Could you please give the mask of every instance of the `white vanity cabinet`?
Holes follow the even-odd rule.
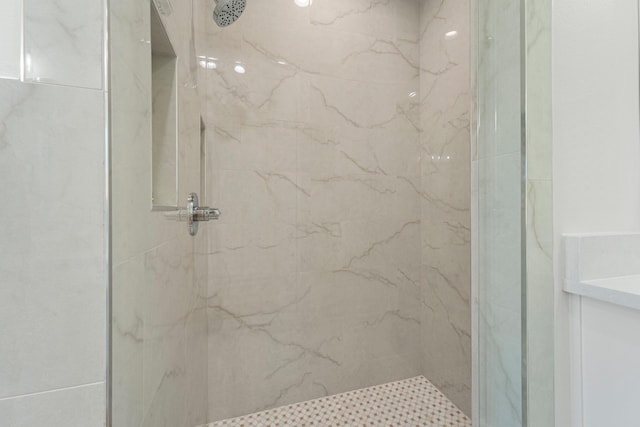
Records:
[[[640,425],[638,414],[640,407],[640,233],[634,234],[585,234],[565,236],[565,271],[564,290],[571,294],[571,361],[572,373],[571,390],[574,414],[579,414],[574,425],[588,427],[621,427]]]

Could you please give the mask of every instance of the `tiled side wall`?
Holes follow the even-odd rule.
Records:
[[[35,1],[5,0],[0,7],[0,170],[0,197],[5,202],[0,217],[0,396],[0,424],[15,427],[42,425],[57,427],[99,427],[105,424],[106,285],[105,226],[105,94],[103,80],[104,3],[100,0],[80,1],[75,0]],[[24,57],[21,48],[22,39],[24,43]]]
[[[209,201],[223,208],[223,219],[209,230],[209,417],[211,421],[412,376],[421,373],[420,342],[420,186],[419,1],[326,0],[301,9],[291,0],[277,0],[268,2],[252,1],[239,22],[221,31],[210,20],[213,2],[199,2],[198,52],[207,84],[206,96],[210,154]],[[233,71],[240,64],[246,73]]]
[[[206,262],[207,226],[203,225],[195,238],[188,235],[186,224],[167,220],[162,212],[151,212],[151,184],[152,178],[150,0],[110,0],[111,70],[112,95],[111,99],[113,218],[113,427],[195,426],[206,422],[207,389],[206,328]],[[192,10],[189,2],[175,3],[172,15],[161,17],[178,59],[179,150],[178,160],[179,182],[178,197],[181,205],[185,207],[187,193],[200,191],[200,107],[197,89],[196,61],[192,35]]]
[[[471,313],[470,296],[471,292],[470,141],[470,63],[470,6],[467,0],[422,1],[420,20],[421,101],[420,106],[421,134],[420,142],[421,164],[421,280],[422,364],[423,374],[467,414],[471,414]]]

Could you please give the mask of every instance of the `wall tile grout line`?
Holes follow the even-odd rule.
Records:
[[[78,389],[86,387],[97,386],[102,385],[106,382],[102,381],[98,381],[100,382],[96,382],[78,385],[47,390],[30,393],[13,396],[9,396],[0,398],[0,402],[15,399],[25,398],[51,393],[66,391]]]

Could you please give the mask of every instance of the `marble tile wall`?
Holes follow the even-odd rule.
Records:
[[[22,0],[14,0],[10,1],[4,1],[0,6],[0,28],[3,28],[2,35],[0,39],[0,78],[11,79],[19,79],[21,70],[21,53],[22,23],[21,14],[22,4]]]
[[[112,354],[113,358],[113,427],[150,426],[194,426],[206,423],[207,387],[206,297],[207,281],[207,226],[203,226],[195,238],[188,235],[186,224],[167,220],[162,212],[151,212],[152,180],[150,2],[146,0],[111,0],[110,4],[111,80],[113,274]],[[196,58],[193,47],[192,12],[189,2],[174,5],[173,14],[161,17],[178,59],[178,173],[178,199],[184,207],[187,193],[200,190],[200,104],[197,92]]]
[[[240,21],[221,31],[211,22],[212,2],[199,2],[198,49],[206,91],[209,161],[208,199],[223,209],[223,219],[211,229],[209,247],[209,417],[211,421],[415,375],[420,372],[420,324],[418,299],[420,294],[419,110],[418,1],[323,1],[303,9],[290,0],[249,3]],[[237,65],[243,66],[245,74],[236,72]]]
[[[420,49],[421,71],[420,78],[421,96],[420,109],[421,131],[420,145],[421,161],[421,278],[422,365],[423,373],[459,407],[467,414],[471,413],[471,297],[470,136],[470,3],[464,0],[423,1],[420,13]]]
[[[88,2],[83,0],[24,0],[23,5],[23,13],[25,26],[24,35],[24,80],[71,85],[77,85],[88,88],[101,89],[103,85],[103,73],[104,7],[104,0],[93,0]]]
[[[441,55],[443,28],[421,25],[422,1],[322,1],[305,8],[287,0],[249,3],[238,23],[221,30],[211,22],[211,2],[198,1],[197,46],[205,98],[209,156],[208,199],[223,209],[223,219],[211,228],[209,247],[209,421],[213,421],[422,373],[426,357],[453,359],[427,366],[461,405],[468,405],[470,371],[469,336],[469,271],[457,263],[469,263],[468,86],[467,31],[460,27],[460,40],[452,42],[450,62]],[[421,225],[427,215],[440,251],[424,262]],[[422,160],[426,152],[455,155],[450,168]],[[461,14],[451,25],[469,25],[465,6],[452,1],[447,14]],[[460,92],[449,106],[449,85],[461,83]],[[447,128],[432,134],[423,133],[423,124]],[[425,328],[422,321],[434,322],[433,309],[446,318]],[[434,62],[421,62],[420,53],[434,51]],[[423,76],[451,70],[441,81]],[[450,109],[445,120],[434,117],[438,108]],[[438,88],[425,98],[424,84]],[[426,98],[436,109],[419,106]],[[448,372],[435,375],[439,366]]]
[[[424,41],[421,2],[410,0],[330,0],[302,9],[291,1],[255,2],[236,25],[220,32],[210,21],[212,3],[195,0],[195,12],[186,2],[162,19],[180,58],[179,196],[198,189],[201,100],[209,139],[207,201],[223,208],[223,220],[190,239],[182,224],[167,222],[160,213],[149,211],[151,190],[149,1],[111,0],[110,6],[113,269],[113,426],[198,425],[213,420],[420,374],[426,365],[423,355],[427,301],[435,286],[424,279],[443,265],[424,261],[421,227],[427,209],[441,208],[441,184],[422,188],[432,165],[419,160],[439,143],[425,144],[423,127],[430,110],[420,107],[425,82],[420,43]],[[13,243],[0,267],[14,286],[5,286],[1,341],[25,347],[1,355],[4,392],[0,397],[0,418],[21,425],[103,425],[105,342],[104,195],[105,87],[103,81],[104,3],[58,0],[52,3],[30,2],[24,10],[24,24],[2,26],[1,74],[16,81],[0,81],[2,126],[0,149],[8,152],[5,182],[16,183],[2,188],[6,200],[25,200],[32,215],[29,241],[15,235],[17,218],[5,211],[4,241],[25,242],[19,259]],[[25,57],[15,47],[16,31],[24,31]],[[16,14],[16,3],[8,2],[4,9]],[[194,40],[191,23],[195,15],[198,39]],[[451,129],[441,134],[456,139],[457,132]],[[463,307],[452,324],[464,318]],[[62,99],[65,108],[50,108]],[[451,396],[464,407],[463,397]],[[47,368],[46,374],[28,370]]]
[[[105,424],[106,303],[105,164],[105,93],[103,89],[103,41],[104,21],[102,2],[63,0],[52,2],[31,1],[23,3],[11,0],[0,5],[0,152],[0,194],[6,206],[0,217],[0,424],[15,427],[26,427],[35,425],[100,427]],[[20,50],[22,38],[25,42],[25,55]]]

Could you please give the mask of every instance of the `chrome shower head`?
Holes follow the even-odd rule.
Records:
[[[246,5],[246,0],[216,0],[216,6],[213,14],[213,18],[216,24],[221,27],[225,27],[232,24],[240,17],[244,10]]]

